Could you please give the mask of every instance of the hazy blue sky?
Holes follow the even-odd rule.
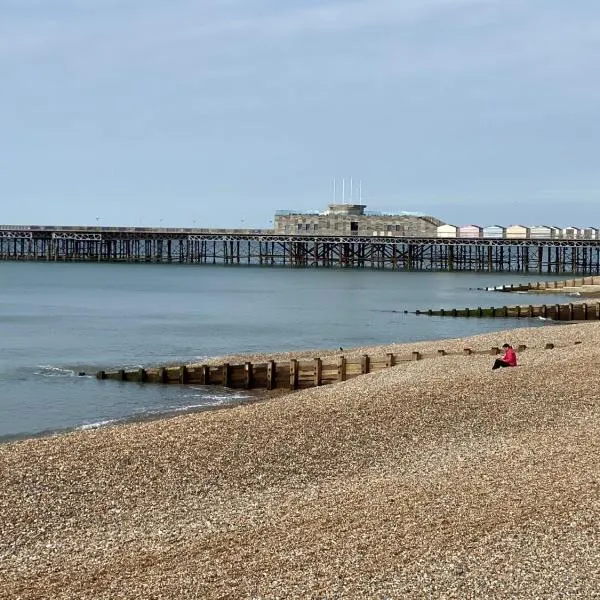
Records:
[[[425,211],[452,223],[600,225],[600,2],[593,0],[170,0],[0,0],[0,223],[112,224],[139,225],[268,226],[275,209],[323,210],[330,201],[332,176],[360,179],[366,184],[368,209]]]

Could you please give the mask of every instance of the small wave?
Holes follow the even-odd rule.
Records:
[[[197,411],[195,410],[201,409],[229,404],[228,399],[222,398],[224,399],[214,399],[213,401],[209,400],[205,402],[198,404],[193,404],[177,407],[171,407],[167,409],[166,408],[167,412],[171,412],[175,413]]]
[[[46,377],[73,377],[76,375],[76,371],[72,369],[65,368],[52,366],[48,365],[39,365],[38,368],[39,370],[34,372],[35,375],[40,375]]]
[[[204,393],[192,394],[184,394],[180,397],[185,398],[204,398],[208,400],[215,399],[243,399],[249,397],[249,395],[243,392],[219,393],[212,390],[209,393],[206,388],[200,387],[188,386],[193,390]]]
[[[136,422],[171,416],[183,413],[188,413],[197,412],[214,409],[221,407],[226,407],[230,405],[236,405],[238,400],[247,399],[246,395],[234,398],[230,397],[214,398],[206,398],[206,401],[199,403],[192,403],[179,406],[167,406],[160,408],[138,411],[122,420],[122,422]]]
[[[117,422],[117,419],[110,419],[81,425],[75,428],[75,430],[85,431],[88,430],[92,430],[104,427]]]

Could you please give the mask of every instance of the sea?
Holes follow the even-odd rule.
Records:
[[[96,380],[95,373],[101,370],[193,362],[226,354],[338,348],[465,336],[519,326],[545,325],[538,319],[459,319],[410,315],[416,309],[530,304],[530,297],[479,289],[536,280],[534,275],[457,272],[399,272],[361,269],[303,269],[278,267],[136,264],[1,262],[0,267],[0,442],[151,418],[234,405],[252,398],[247,393],[210,386],[139,384]]]

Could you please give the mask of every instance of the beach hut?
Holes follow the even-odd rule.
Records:
[[[595,240],[599,239],[599,229],[594,227],[587,227],[583,229],[583,239],[586,239]]]
[[[506,234],[506,228],[502,226],[496,225],[490,225],[492,226],[487,226],[483,228],[482,233],[482,238],[504,238]]]
[[[506,238],[511,239],[524,239],[529,238],[530,232],[530,228],[522,225],[512,225],[506,228]]]
[[[452,225],[446,224],[437,226],[437,238],[457,238],[459,233],[459,227]]]
[[[543,225],[537,225],[530,228],[530,238],[535,239],[552,239],[553,235],[552,227]]]
[[[459,227],[459,238],[481,238],[483,229],[482,227],[475,225],[467,225]]]
[[[580,235],[580,228],[571,226],[572,227],[567,227],[563,229],[563,235],[562,237],[566,239],[579,239]]]
[[[558,239],[562,238],[562,229],[558,227],[554,226],[550,226],[551,232],[551,238],[554,239]]]

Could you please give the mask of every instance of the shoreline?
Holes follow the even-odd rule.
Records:
[[[600,321],[559,327],[518,328],[452,340],[417,342],[409,347],[455,348],[525,343],[529,348],[519,356],[519,367],[491,372],[492,356],[448,356],[408,363],[332,385],[304,390],[227,410],[207,411],[0,445],[0,523],[0,587],[8,597],[82,599],[110,598],[117,592],[132,599],[154,597],[250,598],[297,597],[549,597],[557,592],[591,598],[597,590],[600,496],[597,459],[600,452],[600,373],[594,366],[600,359]],[[543,350],[545,342],[557,343],[556,350]]]
[[[413,351],[428,352],[444,349],[450,351],[460,351],[468,345],[476,349],[483,347],[488,348],[501,345],[499,338],[503,335],[519,340],[512,345],[517,345],[527,338],[527,332],[534,333],[541,329],[551,328],[555,326],[571,326],[590,322],[570,322],[548,321],[543,325],[506,329],[470,336],[455,338],[438,338],[414,342],[407,342],[351,347],[342,351],[329,348],[323,348],[271,353],[251,353],[233,354],[211,357],[200,363],[189,363],[195,366],[203,364],[218,365],[224,362],[241,363],[248,361],[257,363],[269,360],[286,361],[293,359],[311,359],[317,355],[324,359],[343,355],[349,358],[356,358],[364,354],[409,353]],[[245,405],[268,401],[279,396],[297,393],[301,390],[289,390],[284,387],[273,390],[261,389],[243,390],[235,389],[236,393],[243,392],[248,397],[240,399],[236,398],[218,405],[213,404],[177,409],[167,409],[160,412],[129,416],[105,422],[70,426],[55,430],[47,430],[30,433],[21,433],[3,436],[0,440],[0,446],[30,440],[47,439],[89,431],[126,426],[132,424],[166,420],[192,414],[233,409]],[[517,332],[525,332],[523,336],[518,337]]]
[[[243,390],[248,396],[244,398],[237,398],[218,404],[197,405],[135,415],[94,423],[88,423],[56,429],[46,430],[30,433],[19,433],[0,436],[0,447],[7,444],[13,444],[33,440],[43,440],[66,436],[76,433],[130,425],[134,424],[166,420],[192,414],[232,409],[238,407],[266,401],[284,392],[280,390],[269,391],[265,390]]]

